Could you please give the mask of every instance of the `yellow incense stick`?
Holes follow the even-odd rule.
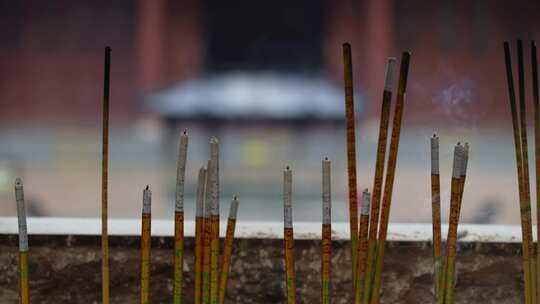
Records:
[[[435,291],[435,298],[438,299],[439,295],[442,265],[441,223],[440,202],[440,183],[439,160],[439,138],[434,134],[431,140],[431,182],[432,204],[432,217],[433,249],[434,271],[434,276],[433,276]]]
[[[292,221],[292,172],[288,166],[284,172],[283,198],[284,202],[284,242],[285,260],[286,274],[287,304],[295,304],[296,302],[295,264],[295,260],[294,237]]]
[[[531,267],[531,260],[530,247],[532,231],[530,204],[527,203],[524,191],[522,152],[522,144],[520,138],[520,125],[517,110],[514,84],[513,80],[511,59],[510,52],[510,48],[508,42],[504,43],[505,64],[507,77],[507,81],[509,93],[509,101],[512,119],[513,133],[516,160],[516,164],[518,179],[518,183],[520,206],[520,213],[522,232],[522,260],[524,276],[524,284],[525,304],[532,304]]]
[[[531,204],[530,191],[530,184],[529,169],[528,154],[527,125],[525,91],[525,78],[523,49],[522,40],[517,40],[518,64],[518,77],[519,99],[520,110],[519,113],[522,158],[523,164],[523,169],[522,173],[524,198],[526,203],[529,207],[528,214],[528,218],[531,219],[531,213],[530,208]],[[536,274],[534,254],[534,244],[532,236],[532,228],[527,230],[528,245],[528,249],[530,257],[530,268],[531,302],[536,304]]]
[[[184,235],[184,188],[188,141],[187,131],[184,131],[180,138],[178,159],[177,168],[176,194],[175,201],[175,213],[174,260],[174,275],[173,298],[173,304],[179,304],[183,302],[182,296],[183,286]]]
[[[18,177],[15,182],[15,195],[16,199],[18,220],[19,238],[19,280],[20,304],[29,304],[29,282],[28,253],[29,249],[28,242],[28,238],[26,218],[26,211],[24,197],[23,181]]]
[[[383,262],[390,212],[393,187],[396,169],[402,118],[407,84],[410,56],[409,52],[403,52],[401,62],[399,83],[398,87],[395,110],[392,133],[390,142],[388,162],[384,188],[384,192],[381,211],[381,216],[378,241],[376,249],[377,253],[376,258],[374,281],[372,290],[370,303],[375,304],[379,303],[380,292]]]
[[[213,168],[214,164],[210,159],[207,166],[207,174],[205,186],[204,218],[203,224],[204,222],[203,253],[202,282],[201,299],[203,304],[207,304],[210,303],[210,278],[211,242],[210,207],[212,199],[211,188],[211,180],[214,179],[210,176],[216,172]]]
[[[377,244],[377,237],[379,222],[379,212],[383,179],[384,169],[384,165],[386,154],[387,138],[390,114],[392,93],[392,87],[394,80],[396,62],[396,58],[388,58],[386,69],[385,84],[383,93],[381,113],[375,170],[373,188],[373,197],[371,201],[370,221],[369,225],[368,248],[366,276],[363,288],[367,292],[363,293],[364,301],[368,303],[372,286],[374,273],[375,255]]]
[[[355,303],[359,304],[363,303],[365,289],[364,288],[365,284],[366,266],[368,250],[368,244],[367,240],[370,211],[370,194],[367,188],[362,192],[362,202],[359,235],[358,258],[357,273],[355,293]]]
[[[148,186],[147,186],[143,193],[142,226],[141,237],[141,284],[140,288],[141,304],[146,304],[150,303],[150,267],[151,263],[150,259],[151,251],[151,192]]]
[[[196,204],[195,250],[194,284],[194,304],[200,304],[202,300],[202,278],[204,235],[204,203],[205,187],[207,171],[203,166],[199,171],[198,180]]]
[[[321,256],[321,286],[322,284],[321,301],[324,304],[331,304],[331,291],[332,293],[331,280],[332,267],[331,263],[332,255],[331,214],[331,163],[326,157],[322,162],[322,233]]]
[[[220,220],[219,211],[219,144],[217,138],[212,138],[210,142],[210,147],[211,159],[213,164],[212,168],[214,171],[211,176],[210,191],[212,199],[211,201],[210,218],[211,231],[210,254],[210,304],[219,304],[219,257],[220,253],[219,244],[220,246],[219,231]]]
[[[535,156],[536,188],[537,226],[537,236],[540,236],[540,225],[538,225],[538,219],[540,219],[540,195],[537,194],[540,193],[540,104],[538,74],[537,49],[534,40],[531,43],[531,55],[532,77],[533,96],[534,114],[535,151]],[[540,255],[537,251],[536,270],[537,295],[536,300],[540,299],[540,276],[540,270],[537,268],[540,267]],[[537,244],[539,243],[537,239]],[[537,250],[538,252],[538,245]]]
[[[353,77],[352,59],[351,52],[351,47],[349,43],[343,43],[344,76],[345,108],[347,155],[348,187],[349,189],[349,208],[350,228],[351,244],[352,270],[353,278],[356,277],[355,273],[356,269],[358,238],[358,222],[357,189],[356,146],[355,125],[354,102]]]
[[[223,251],[220,281],[219,288],[219,299],[220,304],[224,304],[227,287],[228,278],[233,248],[234,237],[238,207],[238,200],[235,195],[230,206],[229,216],[227,226],[226,234]]]
[[[454,163],[452,176],[450,214],[447,241],[446,257],[444,273],[444,280],[442,290],[444,297],[444,304],[454,303],[455,268],[457,248],[457,233],[461,208],[460,204],[462,189],[461,185],[463,172],[465,155],[465,149],[458,143],[455,149],[454,156]]]
[[[102,262],[101,266],[102,274],[102,304],[109,304],[109,294],[110,290],[109,283],[109,253],[108,230],[108,158],[109,154],[108,150],[109,144],[109,106],[110,84],[110,72],[111,48],[107,46],[105,49],[104,76],[104,88],[102,116],[103,123],[102,130],[102,175],[101,186],[102,194],[101,217],[101,225],[102,229],[101,238],[101,255]]]

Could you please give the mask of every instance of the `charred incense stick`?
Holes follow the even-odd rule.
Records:
[[[537,226],[537,235],[540,236],[540,225],[538,225],[538,219],[540,219],[540,195],[538,195],[540,192],[540,119],[539,92],[538,73],[537,50],[534,40],[531,43],[531,54],[532,76],[534,115],[535,144],[535,156],[536,188]],[[537,252],[536,268],[537,297],[537,301],[540,297],[540,280],[540,270],[537,268],[540,267],[540,254]],[[537,246],[537,250],[538,252],[538,245]],[[539,243],[537,239],[537,244]]]
[[[147,186],[143,193],[142,224],[141,241],[141,304],[146,304],[150,303],[150,268],[151,260],[150,262],[151,246],[151,192],[148,186]]]
[[[185,175],[188,141],[187,131],[184,131],[180,138],[179,150],[177,168],[176,194],[175,203],[175,238],[174,261],[174,276],[173,299],[173,304],[178,304],[182,303],[183,279],[183,266],[184,244],[184,191]]]
[[[103,122],[102,131],[102,176],[101,185],[102,195],[101,216],[102,236],[101,234],[102,274],[102,304],[109,304],[109,253],[108,230],[108,172],[109,120],[109,106],[110,84],[110,72],[111,48],[107,46],[105,49],[104,76],[104,84],[102,118]]]
[[[450,214],[447,240],[446,259],[444,269],[444,279],[442,287],[442,294],[444,295],[444,299],[440,299],[438,303],[443,303],[447,304],[454,303],[454,298],[453,294],[455,278],[455,261],[457,250],[457,232],[460,214],[461,180],[462,176],[464,156],[465,152],[463,147],[458,143],[454,150],[454,158],[451,188]]]
[[[379,303],[381,281],[383,262],[389,219],[392,195],[399,145],[402,117],[407,84],[410,56],[410,52],[404,52],[402,55],[400,70],[400,75],[396,101],[392,133],[390,141],[390,146],[386,178],[385,177],[384,194],[382,204],[380,226],[377,250],[375,274],[371,298],[370,303],[375,304]]]
[[[219,232],[220,218],[219,209],[219,143],[217,138],[212,138],[210,142],[210,156],[213,164],[212,168],[214,172],[211,176],[210,185],[210,191],[212,199],[210,203],[210,223],[211,227],[210,260],[210,304],[219,304],[219,256],[220,252],[219,247],[220,243]]]
[[[211,207],[210,207],[212,199],[211,188],[211,180],[213,180],[213,177],[211,177],[215,172],[213,168],[214,164],[213,164],[212,160],[209,160],[207,166],[207,172],[205,184],[205,188],[204,217],[204,221],[203,254],[202,281],[201,299],[203,304],[207,304],[210,303],[210,265],[211,255],[210,251],[211,237],[210,212]]]
[[[203,259],[204,225],[204,200],[207,171],[203,166],[199,170],[197,191],[196,204],[196,216],[195,239],[195,251],[194,284],[194,304],[201,304],[202,276]]]
[[[521,138],[523,169],[523,188],[525,201],[529,207],[529,219],[531,215],[530,207],[531,205],[530,192],[530,184],[529,169],[527,135],[527,124],[525,90],[525,79],[524,68],[523,49],[522,40],[517,40],[518,62],[518,83],[519,93],[520,113],[519,117],[520,123]],[[534,254],[534,243],[532,237],[532,228],[531,228],[529,237],[528,247],[530,256],[531,280],[530,282],[531,286],[531,302],[536,304],[536,274]]]
[[[295,266],[294,234],[293,232],[292,217],[292,172],[288,166],[287,167],[283,174],[284,180],[283,189],[284,211],[284,243],[286,275],[287,301],[288,304],[295,304],[296,302]]]
[[[16,199],[18,220],[19,236],[19,272],[20,304],[29,304],[29,279],[28,275],[29,271],[28,266],[28,250],[29,252],[28,239],[26,217],[26,213],[23,184],[21,179],[17,178],[15,182],[15,195]]]
[[[532,299],[531,272],[531,257],[529,249],[530,239],[532,240],[532,234],[531,217],[530,204],[527,204],[524,193],[522,151],[522,144],[520,138],[520,131],[519,120],[517,112],[515,93],[509,44],[506,41],[504,44],[505,62],[509,95],[509,101],[512,120],[513,132],[516,160],[520,206],[520,212],[522,231],[522,252],[524,279],[525,304],[531,304]]]
[[[239,202],[238,201],[237,196],[234,196],[230,206],[229,215],[227,226],[226,235],[224,243],[220,281],[219,294],[220,304],[224,304],[227,287],[228,276],[230,267],[233,248],[234,237],[236,222],[238,207]]]
[[[347,154],[348,187],[349,189],[349,206],[350,228],[351,244],[352,270],[353,278],[355,278],[356,264],[357,260],[358,232],[357,186],[356,149],[355,122],[354,103],[353,76],[352,60],[351,51],[351,47],[349,43],[343,43],[344,75],[345,107]]]
[[[374,272],[375,256],[377,244],[377,237],[379,222],[379,212],[384,170],[384,164],[386,156],[387,137],[390,114],[392,93],[392,85],[394,81],[396,62],[396,58],[388,58],[386,70],[385,84],[382,101],[381,116],[380,122],[375,171],[373,189],[373,197],[371,200],[371,206],[369,230],[367,265],[366,276],[364,290],[366,291],[363,295],[367,303],[370,295]]]
[[[364,286],[365,277],[368,246],[367,238],[368,234],[368,230],[370,211],[370,194],[367,188],[362,192],[362,202],[360,222],[359,236],[358,257],[357,273],[355,293],[355,303],[358,304],[362,303],[365,291]]]
[[[331,163],[326,156],[322,163],[322,228],[321,261],[321,286],[322,284],[321,301],[324,304],[331,304],[331,275],[332,269],[331,265],[332,251],[331,246],[332,246],[331,223]]]
[[[435,298],[439,299],[440,286],[442,261],[441,242],[441,224],[440,201],[440,183],[439,160],[439,139],[435,133],[431,139],[431,182],[432,204],[433,248],[434,274],[433,278],[434,282]]]

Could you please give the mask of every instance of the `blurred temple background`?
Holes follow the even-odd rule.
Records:
[[[208,157],[208,139],[216,135],[222,144],[222,210],[225,215],[231,195],[238,194],[241,202],[239,220],[281,221],[282,170],[288,163],[294,170],[294,219],[300,221],[319,221],[321,217],[321,159],[327,155],[333,162],[333,216],[338,222],[348,219],[341,45],[347,40],[352,44],[356,95],[359,189],[371,188],[386,58],[398,57],[404,49],[413,52],[391,218],[395,222],[430,222],[429,138],[434,131],[441,136],[441,163],[444,218],[447,218],[452,145],[463,139],[471,144],[470,173],[464,199],[462,218],[464,222],[518,224],[519,216],[515,164],[502,51],[503,40],[540,38],[540,2],[536,1],[331,1],[327,0],[275,1],[160,0],[156,1],[18,1],[0,0],[0,216],[15,215],[13,182],[16,175],[23,178],[31,216],[97,217],[100,211],[101,111],[103,76],[103,48],[112,46],[110,174],[110,213],[112,217],[139,217],[142,188],[149,183],[154,193],[153,213],[160,218],[172,218],[177,150],[179,132],[187,128],[190,138],[188,161],[186,209],[189,218],[193,216],[196,173]]]

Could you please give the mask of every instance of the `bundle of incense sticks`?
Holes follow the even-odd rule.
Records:
[[[384,196],[381,192],[383,187],[384,163],[386,156],[387,137],[392,95],[392,86],[396,62],[395,58],[389,58],[387,63],[379,132],[373,189],[373,196],[371,200],[363,199],[363,205],[362,209],[366,209],[361,216],[360,230],[355,226],[356,235],[353,239],[353,246],[355,250],[353,257],[353,288],[356,303],[378,303],[381,281],[385,245],[390,215],[390,211],[401,129],[401,125],[409,67],[410,53],[404,52],[401,59],[401,64],[396,102],[385,181],[384,182]],[[350,45],[344,44],[346,94],[353,89],[347,87],[353,81],[347,77],[348,71],[352,68],[350,64]],[[350,102],[347,102],[350,97],[346,95],[347,123],[347,131],[351,123],[354,129],[354,120],[349,123]],[[350,145],[349,135],[347,141],[348,145],[347,154],[349,159],[355,159],[349,155],[354,149],[354,139]],[[356,168],[349,163],[349,177],[353,176],[356,179]],[[349,178],[349,195],[353,190],[356,196],[356,180],[353,184]],[[367,244],[359,248],[354,243],[354,239],[359,239],[361,244]],[[351,219],[351,223],[357,224],[357,220]],[[351,217],[357,216],[351,212]]]
[[[23,181],[18,177],[15,182],[15,193],[17,208],[19,237],[19,280],[20,304],[29,304],[29,283],[28,252],[29,250],[26,217],[26,211],[24,197]]]
[[[386,72],[382,103],[378,142],[376,158],[376,162],[373,186],[373,196],[371,200],[370,222],[369,227],[367,261],[361,261],[368,264],[366,265],[364,285],[361,285],[364,291],[357,291],[357,293],[361,293],[364,298],[364,302],[368,302],[370,298],[373,280],[376,249],[378,245],[377,242],[377,236],[379,221],[379,216],[384,169],[384,164],[386,157],[387,137],[391,106],[392,90],[393,81],[395,72],[396,62],[396,58],[388,58]],[[364,240],[360,240],[362,243]]]
[[[432,204],[433,250],[434,272],[434,284],[435,298],[438,299],[440,288],[439,284],[441,279],[442,257],[441,231],[440,196],[440,183],[439,160],[439,139],[435,133],[430,141],[431,145],[431,188]]]
[[[457,242],[457,233],[466,176],[468,157],[468,145],[462,146],[459,142],[454,149],[454,155],[451,188],[449,224],[447,240],[444,261],[442,268],[436,269],[436,272],[441,274],[437,279],[440,280],[434,284],[438,286],[437,303],[442,304],[449,304],[454,303],[454,290],[456,274],[455,264],[456,266]]]
[[[321,284],[322,288],[321,295],[321,302],[324,304],[331,304],[331,277],[332,269],[331,265],[332,251],[331,247],[332,243],[331,218],[331,163],[326,156],[322,163],[322,231],[321,254]]]
[[[151,260],[150,262],[151,248],[151,192],[148,185],[143,191],[142,223],[141,228],[141,277],[140,294],[141,304],[145,304],[150,303],[150,268]]]
[[[516,158],[517,176],[518,182],[522,236],[522,254],[524,278],[525,304],[536,303],[537,299],[537,282],[540,282],[540,278],[537,277],[536,264],[534,257],[534,245],[532,235],[531,205],[528,160],[527,125],[525,91],[525,78],[523,48],[523,44],[521,40],[517,40],[518,64],[519,109],[519,116],[517,110],[511,58],[509,42],[504,43],[505,62],[509,96],[509,101],[512,120],[514,143]],[[540,183],[538,175],[540,171],[539,156],[540,158],[540,132],[538,108],[538,79],[536,49],[534,42],[531,42],[531,59],[533,79],[533,89],[535,129],[535,136],[536,178],[537,194],[540,187]],[[540,208],[540,197],[537,195],[537,211],[540,216],[539,206]],[[540,257],[536,256],[539,263]]]
[[[210,145],[211,156],[207,168],[199,168],[196,203],[195,256],[194,279],[195,277],[194,298],[194,303],[224,303],[233,248],[236,220],[239,202],[236,196],[232,200],[230,210],[220,269],[219,262],[219,234],[219,144],[217,138],[211,138]],[[150,251],[151,235],[150,231],[151,223],[151,192],[147,186],[143,193],[142,230],[141,245],[141,303],[149,303],[150,293]],[[185,169],[185,163],[187,151],[187,135],[185,131],[181,138],[178,168],[177,203],[182,202],[176,205],[176,213],[182,216],[175,216],[175,264],[179,249],[183,254],[183,188]],[[175,274],[175,283],[179,283],[178,289],[182,287],[182,275]],[[182,296],[174,292],[172,300],[183,302]]]
[[[102,109],[102,168],[101,190],[102,194],[101,215],[101,225],[102,229],[101,242],[102,265],[101,263],[102,277],[102,304],[109,304],[109,293],[110,289],[109,284],[109,253],[108,230],[108,181],[109,131],[109,107],[110,85],[110,74],[111,48],[107,46],[105,49],[104,76],[103,108]]]
[[[184,192],[185,176],[188,142],[187,130],[186,129],[180,137],[177,171],[176,192],[175,204],[174,249],[174,275],[173,298],[173,303],[178,304],[182,303],[183,279],[183,267],[184,245]]]
[[[285,277],[286,290],[287,304],[296,304],[296,294],[295,271],[295,260],[294,239],[292,213],[292,172],[289,166],[287,166],[283,173],[283,190],[284,212],[284,243],[286,276]]]

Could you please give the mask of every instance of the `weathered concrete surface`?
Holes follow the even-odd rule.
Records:
[[[35,236],[30,238],[30,282],[32,303],[98,303],[100,299],[100,259],[99,238],[94,236]],[[519,244],[470,243],[461,245],[458,255],[458,277],[456,293],[456,303],[476,303],[489,304],[522,303],[522,282]],[[282,240],[273,239],[241,239],[236,241],[228,292],[227,303],[284,303],[284,286]],[[433,303],[431,247],[426,243],[411,243],[401,242],[387,244],[383,282],[382,303]],[[112,303],[138,303],[139,255],[137,237],[111,237],[111,289]],[[300,303],[319,303],[320,241],[296,241],[298,298]],[[152,303],[170,303],[172,291],[172,238],[154,238],[153,242],[151,287],[152,291]],[[17,236],[0,235],[0,303],[18,303],[17,254]],[[351,303],[350,247],[348,243],[340,241],[333,244],[333,303]],[[193,240],[189,238],[186,243],[185,286],[186,300],[192,295]]]

